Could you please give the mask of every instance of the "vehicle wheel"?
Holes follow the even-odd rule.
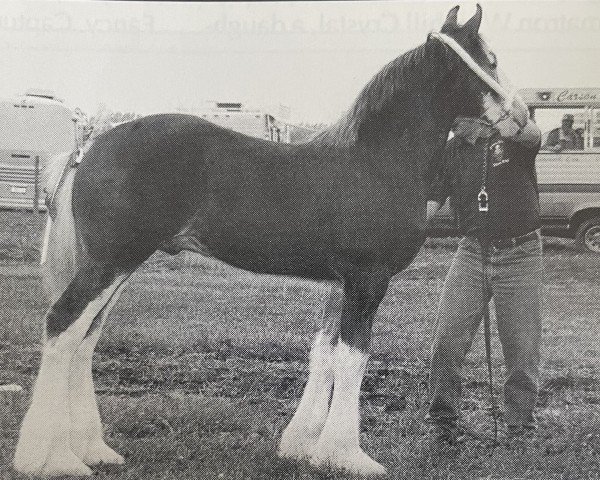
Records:
[[[575,238],[575,243],[579,250],[584,251],[589,251],[600,254],[600,217],[594,217],[582,223],[578,229]]]

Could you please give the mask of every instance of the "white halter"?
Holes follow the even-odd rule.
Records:
[[[504,99],[504,109],[509,112],[511,111],[515,98],[518,97],[517,90],[513,88],[511,91],[508,91],[478,65],[473,59],[462,47],[458,42],[451,37],[445,34],[437,32],[431,32],[430,36],[439,40],[453,50],[466,64],[473,72],[493,90]]]

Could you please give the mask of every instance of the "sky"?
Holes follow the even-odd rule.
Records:
[[[294,123],[331,123],[347,109],[366,82],[392,59],[425,41],[428,32],[440,28],[449,9],[460,4],[459,22],[464,22],[475,13],[475,2],[440,2],[434,1],[209,3],[68,1],[3,1],[0,10],[0,98],[23,94],[29,87],[53,90],[68,103],[92,115],[104,104],[109,110],[147,114],[205,105],[205,101],[236,101],[277,114],[279,104],[288,106]],[[500,65],[510,80],[519,87],[600,87],[600,1],[577,2],[481,0],[483,19],[480,30],[496,54]]]

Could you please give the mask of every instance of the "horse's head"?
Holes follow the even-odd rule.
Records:
[[[477,10],[473,17],[461,26],[457,23],[458,6],[451,9],[439,33],[430,33],[428,41],[439,41],[446,47],[449,75],[444,94],[445,110],[452,120],[457,116],[479,117],[500,129],[504,135],[509,136],[519,131],[527,123],[528,113],[527,107],[498,68],[497,57],[479,33],[482,16],[482,8],[477,4]]]

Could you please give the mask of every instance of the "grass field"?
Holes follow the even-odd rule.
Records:
[[[125,466],[97,468],[96,479],[322,479],[347,478],[342,472],[315,470],[306,464],[280,460],[275,454],[279,436],[296,408],[307,374],[308,348],[330,288],[326,285],[243,273],[186,253],[173,258],[157,253],[134,275],[113,312],[94,358],[94,376],[108,443],[127,458]],[[538,405],[539,431],[529,444],[490,446],[491,432],[482,336],[478,337],[465,369],[464,417],[472,435],[454,457],[432,458],[425,441],[423,419],[427,405],[428,358],[437,301],[453,252],[453,241],[432,241],[405,272],[395,277],[379,310],[374,329],[373,354],[362,389],[362,443],[365,450],[388,468],[390,478],[589,479],[600,478],[600,287],[600,257],[575,252],[569,242],[552,241],[545,250],[544,321],[542,384]],[[46,308],[36,263],[42,221],[25,214],[0,211],[0,382],[23,385],[23,394],[0,394],[0,479],[22,479],[11,470],[10,463],[40,357],[41,318]],[[494,341],[494,370],[498,395],[503,374],[500,345]]]

